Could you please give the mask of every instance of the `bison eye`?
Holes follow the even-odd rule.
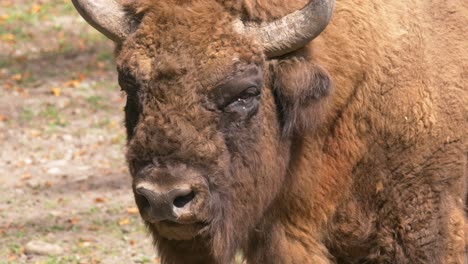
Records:
[[[261,95],[261,91],[263,86],[263,78],[262,69],[256,65],[252,64],[240,65],[236,71],[228,75],[212,90],[211,94],[212,100],[216,105],[219,110],[225,113],[231,113],[228,118],[233,121],[239,118],[251,117],[255,113],[258,108]]]
[[[260,95],[260,89],[257,87],[253,86],[246,89],[239,94],[226,104],[222,109],[226,112],[230,112],[249,111],[253,109],[258,103]]]

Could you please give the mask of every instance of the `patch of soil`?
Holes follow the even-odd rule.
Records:
[[[0,14],[0,28],[11,30],[0,34],[0,194],[0,263],[158,263],[158,259],[134,203],[130,179],[124,159],[125,139],[122,110],[125,99],[118,87],[112,56],[113,44],[100,36],[83,21],[73,9],[69,1],[43,0],[39,1],[14,1],[14,8],[6,2],[0,4],[7,11]],[[35,8],[49,8],[47,12],[60,11],[60,16],[40,16],[31,20],[27,15]],[[12,21],[4,16],[17,16],[18,20]],[[47,248],[55,249],[47,254]],[[33,247],[42,245],[44,249]]]

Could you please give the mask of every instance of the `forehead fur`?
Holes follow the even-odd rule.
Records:
[[[233,31],[232,22],[235,18],[226,8],[215,0],[185,1],[177,0],[153,1],[143,0],[125,4],[131,14],[141,21],[136,30],[123,44],[118,52],[117,61],[120,68],[124,68],[143,80],[164,77],[172,77],[192,71],[196,71],[198,76],[203,76],[207,74],[219,71],[224,72],[237,61],[248,63],[260,64],[263,60],[263,53],[260,46],[252,37],[240,35]]]
[[[302,8],[306,4],[308,0],[298,0],[294,1],[286,0],[215,0],[216,2],[225,7],[225,9],[234,14],[250,20],[269,20],[280,17],[295,10]],[[143,13],[147,10],[152,8],[157,0],[124,0],[124,4],[134,13],[139,14]],[[171,0],[173,1],[165,1],[173,4],[184,5],[199,0]]]

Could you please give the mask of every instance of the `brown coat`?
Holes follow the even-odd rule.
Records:
[[[154,157],[172,171],[187,171],[187,166],[207,179],[210,192],[202,195],[211,202],[200,210],[200,218],[207,225],[194,231],[191,226],[177,227],[147,222],[164,263],[228,263],[238,251],[242,251],[248,263],[462,263],[465,258],[465,207],[468,147],[468,106],[467,79],[468,43],[466,39],[468,9],[466,0],[435,1],[365,1],[359,0],[337,1],[333,19],[327,29],[304,49],[278,59],[265,60],[260,46],[252,36],[242,36],[232,31],[231,21],[238,16],[252,20],[270,20],[300,8],[307,1],[277,0],[178,0],[152,1],[144,0],[127,6],[141,21],[138,28],[117,50],[116,55],[122,88],[129,94],[126,110],[126,121],[129,137],[127,157],[134,180]],[[229,116],[213,107],[210,95],[218,84],[233,79],[241,72],[247,71],[252,66],[263,73],[263,89],[257,110],[248,116]]]

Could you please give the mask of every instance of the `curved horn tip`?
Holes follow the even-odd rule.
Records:
[[[277,57],[288,53],[298,49],[304,46],[309,42],[320,34],[326,27],[331,19],[334,6],[334,0],[310,0],[308,4],[303,8],[290,14],[271,22],[258,24],[251,24],[240,26],[237,21],[234,25],[234,29],[240,33],[249,33],[255,36],[263,45],[267,57]]]
[[[89,24],[107,37],[115,42],[121,42],[131,33],[129,20],[126,16],[126,14],[121,4],[113,0],[71,0],[78,12]]]

